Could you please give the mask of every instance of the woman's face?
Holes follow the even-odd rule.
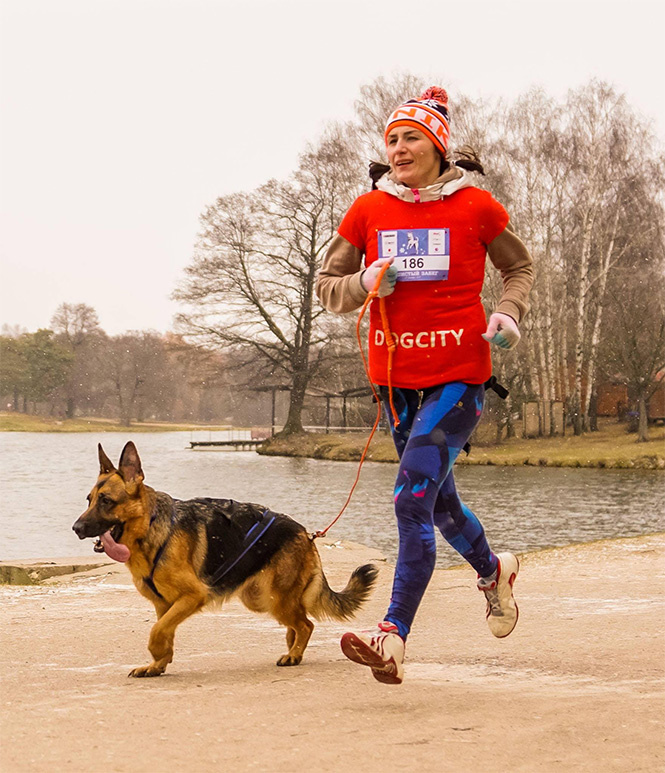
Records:
[[[441,157],[433,142],[417,129],[407,126],[398,126],[391,130],[386,138],[388,159],[396,179],[401,183],[411,188],[422,188],[433,183],[440,175]]]

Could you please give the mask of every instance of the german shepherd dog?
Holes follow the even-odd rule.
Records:
[[[269,613],[285,627],[288,652],[277,660],[278,667],[299,665],[315,625],[307,618],[348,620],[368,597],[379,573],[371,563],[355,569],[343,592],[332,592],[323,572],[318,551],[304,527],[286,515],[275,513],[262,506],[225,499],[203,498],[181,501],[145,485],[141,462],[134,443],[126,443],[116,469],[99,444],[100,476],[87,498],[90,505],[72,526],[79,538],[100,537],[94,549],[128,565],[138,591],[155,605],[157,620],[150,633],[148,647],[154,662],[131,670],[129,677],[149,677],[161,675],[173,658],[175,630],[179,624],[211,602],[221,602],[235,595],[252,611]]]

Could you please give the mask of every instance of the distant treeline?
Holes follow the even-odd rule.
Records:
[[[224,425],[269,427],[273,416],[272,393],[263,389],[264,383],[260,374],[232,352],[219,352],[194,345],[175,333],[162,334],[152,331],[131,331],[111,337],[101,329],[96,311],[88,305],[62,303],[52,317],[50,327],[32,332],[4,326],[0,338],[0,410],[69,418],[85,416],[115,419],[128,426],[133,422],[164,421]],[[351,424],[365,423],[373,412],[370,401],[365,406],[349,405],[348,417]],[[326,401],[314,398],[307,415],[310,424],[325,422]],[[288,393],[276,392],[275,420],[282,425],[288,406]]]
[[[128,426],[131,421],[153,420],[223,423],[248,421],[256,410],[230,387],[226,379],[223,355],[202,349],[173,334],[162,335],[152,331],[133,331],[110,337],[100,328],[95,310],[86,304],[63,304],[54,313],[50,328],[31,332],[4,329],[0,341],[0,393],[3,398],[3,409],[71,418],[81,416],[116,418]],[[247,395],[250,402],[257,396]]]

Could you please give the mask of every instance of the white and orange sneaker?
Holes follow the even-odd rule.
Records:
[[[404,669],[403,665],[405,649],[404,640],[399,636],[397,626],[390,622],[384,621],[379,623],[376,629],[364,631],[344,633],[341,640],[341,648],[345,656],[356,663],[369,666],[375,679],[386,684],[401,684],[403,680]]]
[[[486,614],[488,625],[493,635],[498,638],[505,638],[511,633],[517,624],[519,612],[518,607],[513,596],[513,585],[519,571],[519,561],[513,554],[507,552],[496,554],[499,561],[496,577],[488,578],[478,578],[477,587],[484,592],[487,602]]]

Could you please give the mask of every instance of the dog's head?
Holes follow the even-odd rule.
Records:
[[[141,497],[144,476],[139,456],[134,443],[130,441],[124,446],[117,469],[110,460],[99,443],[98,448],[100,471],[98,479],[87,498],[89,504],[85,512],[77,519],[72,528],[80,539],[91,537],[102,537],[101,544],[107,553],[118,560],[128,560],[129,553],[121,550],[116,555],[112,555],[112,548],[120,542],[127,523],[136,518],[144,517],[143,507]]]

